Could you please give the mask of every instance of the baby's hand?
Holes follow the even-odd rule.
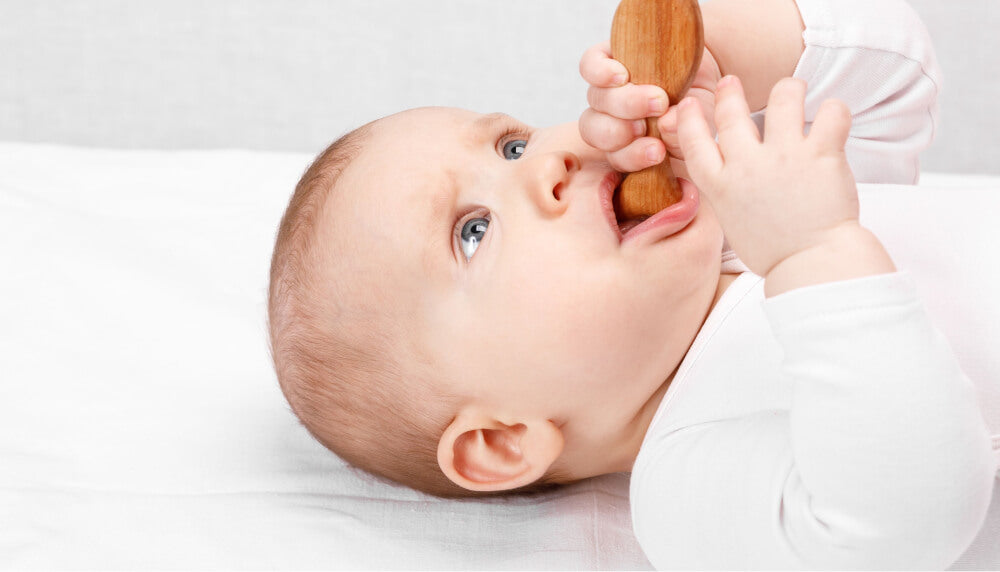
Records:
[[[715,119],[718,131],[718,144],[696,102],[685,99],[679,106],[679,134],[689,174],[715,211],[730,244],[745,264],[756,274],[765,277],[782,262],[806,251],[826,251],[833,246],[850,244],[857,236],[859,210],[857,188],[844,151],[851,123],[850,113],[844,103],[830,99],[822,104],[808,136],[803,135],[806,82],[789,78],[777,82],[771,93],[767,109],[764,141],[752,120],[741,84],[737,78],[728,76],[718,83]]]
[[[608,161],[614,169],[625,172],[638,171],[662,162],[667,154],[676,159],[683,160],[683,151],[677,140],[677,107],[669,107],[668,95],[659,86],[628,83],[628,73],[624,65],[611,57],[610,42],[606,41],[592,47],[585,52],[580,61],[580,74],[589,85],[588,100],[590,107],[582,113],[579,122],[580,135],[589,145],[607,152]],[[720,76],[719,68],[710,52],[706,49],[703,54],[702,63],[688,94],[701,104],[707,117],[712,118],[715,102],[714,88]],[[662,140],[644,136],[646,132],[645,117],[659,117],[658,126]],[[685,172],[682,164],[674,164],[676,174],[683,176]]]

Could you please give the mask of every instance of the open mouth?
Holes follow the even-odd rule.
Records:
[[[611,172],[606,176],[602,182],[601,195],[602,207],[614,230],[616,230],[620,240],[623,240],[627,234],[643,222],[649,218],[649,216],[644,216],[633,218],[623,218],[623,216],[616,207],[616,199],[621,189],[622,182],[623,182],[627,173]]]
[[[615,199],[620,191],[622,182],[623,182],[626,174],[612,171],[605,176],[602,182],[600,190],[600,195],[602,209],[612,228],[616,233],[620,242],[627,233],[643,221],[638,219],[632,220],[619,220],[619,215],[615,206]]]
[[[619,214],[618,209],[613,209],[619,229],[620,233],[625,236],[636,227],[649,218],[649,216],[643,216],[632,218],[623,218],[623,215]],[[620,184],[615,190],[615,196],[617,196],[620,191]]]
[[[650,216],[620,218],[614,207],[614,200],[625,177],[625,173],[611,172],[603,180],[601,188],[601,203],[607,218],[622,244],[632,242],[641,237],[638,242],[656,241],[674,234],[682,230],[695,218],[700,204],[698,192],[693,186],[686,186],[682,197],[678,202]]]

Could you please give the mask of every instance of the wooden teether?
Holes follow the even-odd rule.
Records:
[[[651,84],[661,86],[669,96],[670,106],[678,103],[691,85],[700,65],[704,46],[704,35],[701,14],[697,0],[621,0],[614,17],[611,34],[612,57],[624,64],[629,73],[629,81],[636,84]],[[683,195],[667,159],[660,164],[627,176],[615,198],[614,205],[619,221],[648,217],[679,201]],[[647,118],[647,135],[660,138],[656,118]]]

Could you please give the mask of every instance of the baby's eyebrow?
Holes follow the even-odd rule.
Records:
[[[498,130],[498,125],[508,125],[512,123],[516,123],[516,120],[508,114],[500,112],[488,113],[477,118],[468,124],[466,142],[471,147],[477,147],[489,141]]]
[[[425,232],[424,248],[422,260],[425,271],[430,275],[437,275],[447,266],[445,257],[452,249],[453,219],[456,207],[458,191],[457,173],[450,169],[444,169],[440,177],[430,182],[428,192],[429,198],[424,216],[426,222],[424,226]]]

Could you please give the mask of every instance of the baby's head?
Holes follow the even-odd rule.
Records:
[[[703,203],[693,220],[667,221],[622,239],[611,208],[611,195],[620,179],[599,151],[582,142],[575,124],[535,130],[503,114],[483,115],[457,109],[421,108],[386,117],[352,132],[326,149],[303,175],[282,221],[272,259],[269,310],[272,352],[280,385],[294,412],[319,441],[355,466],[433,494],[446,496],[516,490],[630,469],[647,426],[671,376],[696,335],[715,296],[719,279],[722,233],[712,211]]]

